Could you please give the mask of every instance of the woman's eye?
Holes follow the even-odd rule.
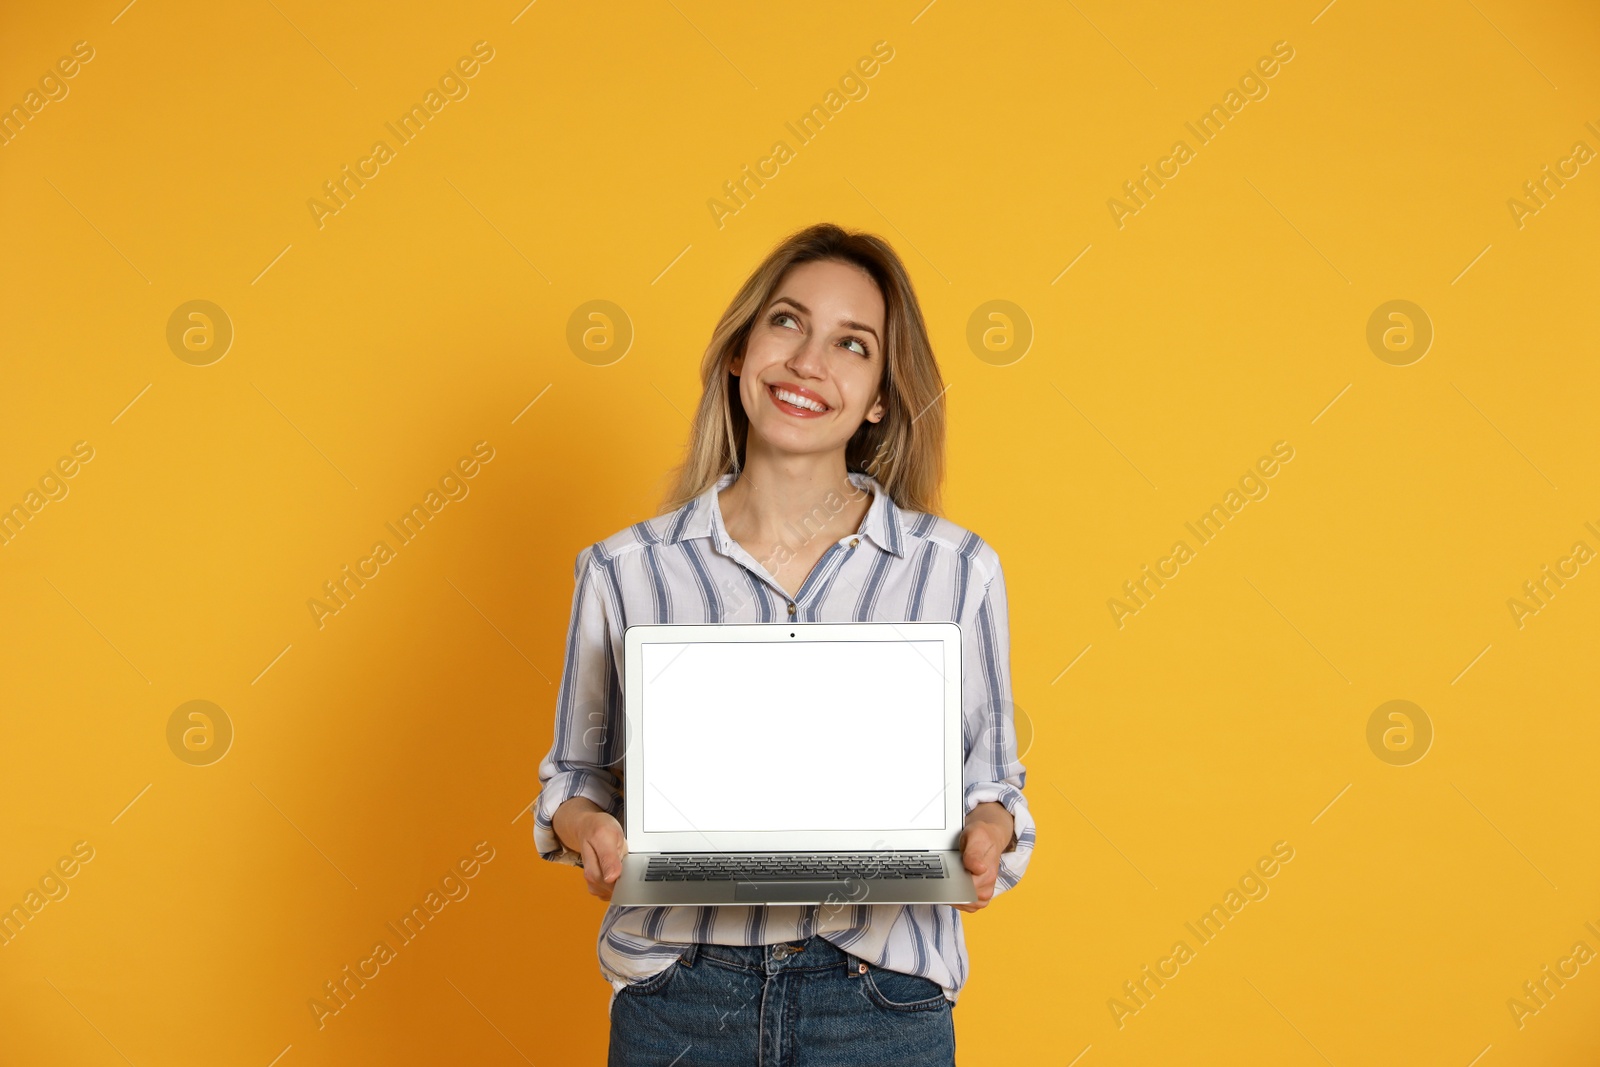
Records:
[[[798,320],[795,315],[779,310],[769,316],[769,324],[785,328],[798,328]],[[870,359],[871,353],[864,342],[854,337],[847,337],[840,343],[857,346],[851,351],[856,351],[860,355]],[[784,325],[786,320],[796,324],[792,327]]]

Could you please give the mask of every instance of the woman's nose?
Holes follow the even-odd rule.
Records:
[[[823,340],[817,336],[807,339],[795,349],[787,361],[788,367],[795,372],[804,374],[811,377],[820,377],[823,363]]]

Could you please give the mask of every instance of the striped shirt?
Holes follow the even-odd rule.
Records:
[[[675,511],[634,525],[580,551],[575,562],[575,587],[551,748],[538,767],[541,791],[534,805],[533,836],[543,859],[579,865],[579,854],[564,848],[551,827],[556,808],[570,797],[584,796],[623,821],[621,725],[623,629],[633,623],[711,623],[955,621],[962,627],[962,723],[965,811],[984,801],[1001,802],[1014,818],[1016,845],[1000,857],[995,896],[1014,886],[1026,870],[1036,841],[1012,719],[1006,589],[998,555],[981,537],[937,515],[900,510],[872,477],[853,471],[848,480],[874,497],[858,532],[832,543],[792,598],[725,529],[716,495],[735,479],[731,473]],[[688,942],[753,945],[799,940],[814,934],[878,966],[932,979],[954,1003],[969,971],[960,912],[951,905],[866,905],[612,906],[606,910],[597,941],[600,970],[615,991],[665,969]],[[835,492],[826,504],[836,514],[847,502]]]

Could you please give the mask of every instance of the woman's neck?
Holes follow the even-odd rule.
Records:
[[[746,465],[734,481],[717,496],[727,534],[743,544],[773,545],[801,538],[836,538],[858,529],[871,503],[871,493],[849,482],[842,451],[826,455],[794,455],[770,456],[763,453],[747,453]]]

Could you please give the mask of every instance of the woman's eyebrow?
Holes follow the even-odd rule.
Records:
[[[878,332],[869,325],[851,320],[841,320],[838,325],[869,333],[878,340]],[[810,315],[810,310],[797,300],[787,296],[779,296],[772,302],[773,306],[781,302],[790,304],[802,313]]]

